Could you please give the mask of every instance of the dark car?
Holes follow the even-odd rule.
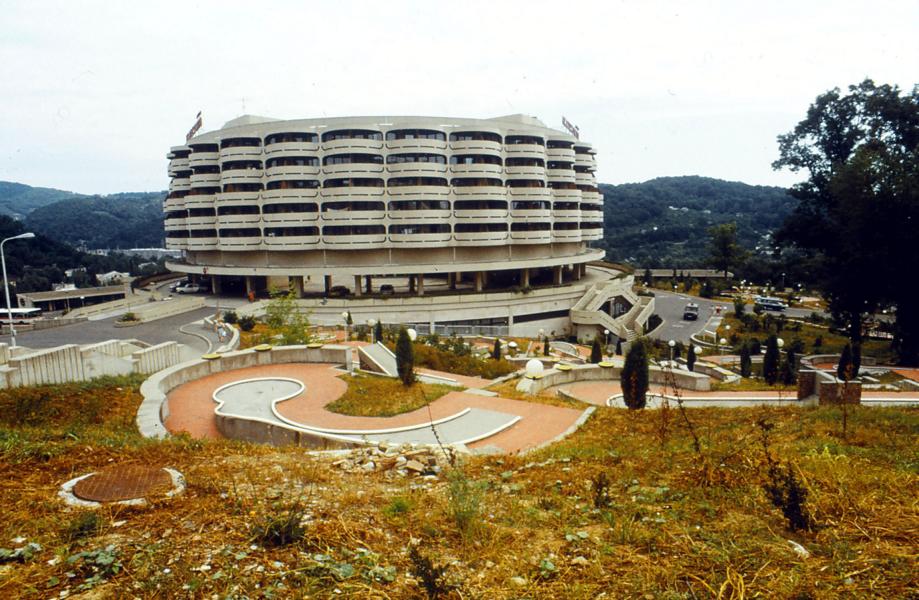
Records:
[[[331,288],[329,292],[329,296],[334,297],[342,297],[346,296],[350,294],[350,290],[347,286],[337,285]]]
[[[697,320],[699,316],[699,305],[695,303],[688,303],[685,307],[683,313],[683,320]]]
[[[395,294],[393,285],[389,284],[382,284],[379,289],[381,295],[391,295]]]

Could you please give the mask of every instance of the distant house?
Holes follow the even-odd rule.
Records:
[[[86,273],[86,267],[77,267],[75,268],[68,269],[64,271],[66,277],[71,278],[77,273]]]
[[[113,285],[130,281],[131,277],[129,273],[125,272],[112,271],[102,274],[95,275],[99,284],[104,286]]]

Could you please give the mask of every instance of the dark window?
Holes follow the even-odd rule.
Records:
[[[192,208],[188,210],[188,217],[202,217],[215,216],[215,208]]]
[[[282,157],[269,159],[266,163],[266,168],[285,166],[319,166],[319,161],[318,157],[308,156],[296,156],[294,157]]]
[[[446,200],[396,200],[389,203],[390,210],[395,211],[437,210],[450,210],[450,203]]]
[[[590,149],[589,147],[579,146],[574,146],[574,151],[576,155],[579,154],[590,156]]]
[[[339,130],[327,132],[322,135],[322,141],[325,142],[337,140],[354,139],[382,140],[382,133],[378,131],[355,129],[350,129],[346,130]]]
[[[549,201],[512,201],[511,206],[512,210],[549,210],[551,205]]]
[[[383,157],[379,155],[369,154],[337,154],[339,155],[328,156],[323,159],[323,164],[326,165],[351,164],[383,164]]]
[[[172,152],[167,156],[169,159],[184,158],[189,157],[191,150],[189,149],[185,149],[183,150],[177,150]]]
[[[192,170],[190,169],[186,169],[188,170],[177,171],[175,174],[174,179],[183,179],[188,178],[192,174]]]
[[[166,213],[165,218],[166,220],[173,219],[184,219],[187,215],[187,211],[183,210],[178,210],[174,211],[170,211]]]
[[[571,315],[569,309],[563,309],[565,310],[547,311],[522,315],[514,315],[514,323],[520,323],[529,322],[555,318],[567,318]]]
[[[494,232],[507,232],[507,223],[457,223],[454,229],[455,233],[471,233]]]
[[[580,222],[580,229],[602,229],[604,225],[600,222]]]
[[[553,224],[553,230],[575,230],[579,229],[579,222],[557,222]]]
[[[276,204],[271,204],[263,205],[262,210],[263,214],[307,213],[313,213],[318,212],[318,205],[315,203],[280,203]]]
[[[314,226],[307,226],[305,227],[279,227],[265,228],[265,235],[268,237],[292,237],[297,236],[302,237],[319,236],[319,228]]]
[[[536,145],[544,146],[544,142],[543,138],[535,136],[517,135],[510,135],[505,137],[505,145],[517,145],[521,144]]]
[[[258,170],[262,169],[262,165],[261,161],[228,161],[223,163],[221,167],[223,171],[240,170]]]
[[[360,235],[377,235],[386,233],[386,228],[382,225],[331,225],[322,227],[322,235],[337,236]]]
[[[481,132],[472,131],[468,132],[456,132],[450,134],[450,141],[487,141],[500,143],[502,140],[499,134],[491,132]]]
[[[464,154],[462,155],[457,155],[451,156],[451,164],[486,164],[501,165],[502,161],[500,157],[489,155]]]
[[[215,174],[220,173],[220,167],[217,165],[207,165],[203,166],[197,166],[192,168],[193,174],[199,175],[200,174]]]
[[[251,205],[241,205],[237,206],[221,206],[217,208],[217,214],[222,216],[225,215],[252,215],[259,214],[259,207]]]
[[[603,212],[603,204],[592,204],[580,203],[580,211],[597,212]]]
[[[258,228],[223,228],[219,230],[219,237],[222,238],[249,237],[261,237],[261,230]]]
[[[532,166],[543,167],[545,164],[544,159],[523,157],[508,157],[505,162],[506,167],[519,166]]]
[[[571,182],[558,182],[548,181],[548,187],[552,189],[569,189],[571,190],[578,189],[578,187],[575,183]]]
[[[191,194],[194,195],[196,190],[205,189],[210,189],[208,188],[194,188],[190,191],[172,191],[167,195],[167,199],[183,198],[187,195]]]
[[[465,210],[507,210],[507,202],[499,200],[458,200],[454,202],[454,210],[458,211]]]
[[[388,187],[419,186],[447,186],[447,180],[443,178],[425,177],[397,177],[395,178],[389,178],[387,182]]]
[[[334,179],[328,179],[323,182],[323,188],[329,188],[354,187],[383,187],[384,184],[382,179],[372,178],[338,178]]]
[[[449,224],[395,224],[389,226],[389,234],[427,234],[448,233],[452,230]]]
[[[209,143],[207,144],[194,144],[190,146],[193,153],[209,153],[218,152],[219,148],[218,144],[214,143]]]
[[[206,195],[211,195],[217,193],[221,191],[220,187],[193,187],[187,194],[191,196]]]
[[[356,211],[383,211],[385,207],[384,202],[368,201],[339,201],[335,202],[322,202],[322,213],[330,212],[347,211],[345,212]]]
[[[319,187],[319,181],[315,180],[284,180],[280,181],[276,181],[268,182],[266,189],[270,190],[287,189],[315,189]]]
[[[492,178],[451,178],[451,184],[455,187],[502,187],[503,183],[500,179]]]
[[[554,210],[578,210],[579,206],[579,203],[575,201],[556,201],[554,204]]]
[[[242,192],[256,192],[262,190],[262,183],[235,183],[233,184],[227,184],[223,186],[223,192],[227,193]]]
[[[173,231],[166,231],[166,238],[177,238],[181,239],[188,238],[189,234],[188,230],[177,230]]]
[[[285,132],[268,135],[265,140],[265,146],[277,143],[304,142],[307,143],[314,143],[318,142],[318,134],[305,132]]]
[[[556,161],[549,161],[547,165],[549,169],[570,170],[574,167],[572,162]]]
[[[402,130],[395,130],[387,132],[386,137],[387,141],[401,140],[406,139],[423,139],[445,141],[446,137],[444,133],[436,130],[418,129],[404,129]]]
[[[214,238],[218,237],[217,230],[209,229],[193,229],[189,231],[191,238]]]
[[[561,140],[548,140],[546,144],[547,148],[572,148],[574,144],[573,142]]]
[[[261,146],[261,140],[258,138],[228,138],[221,141],[221,148],[246,147],[257,147]]]
[[[599,188],[589,185],[577,185],[576,187],[583,192],[595,192],[599,193]]]
[[[399,154],[389,155],[387,158],[387,164],[420,163],[427,163],[446,164],[446,160],[445,156],[434,154],[414,154],[409,153],[405,154]]]
[[[513,188],[541,188],[545,187],[545,183],[541,180],[523,179],[507,179],[507,186]]]
[[[511,231],[549,231],[551,227],[551,224],[547,222],[532,222],[528,223],[511,223]]]

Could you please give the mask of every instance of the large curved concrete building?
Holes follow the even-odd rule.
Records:
[[[597,159],[591,145],[523,114],[487,119],[428,117],[359,117],[289,120],[244,116],[170,149],[168,170],[171,180],[165,207],[166,247],[185,250],[183,260],[168,264],[172,270],[210,278],[216,291],[235,289],[256,293],[288,283],[303,296],[318,288],[318,295],[341,294],[366,300],[392,290],[390,280],[406,282],[404,296],[421,297],[439,288],[439,294],[562,288],[586,275],[586,263],[603,258],[603,251],[591,248],[588,242],[603,238],[603,203],[594,174]]]

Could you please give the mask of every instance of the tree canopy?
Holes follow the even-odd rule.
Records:
[[[815,259],[815,275],[834,315],[848,323],[849,334],[855,344],[860,341],[863,316],[886,304],[896,307],[895,347],[901,363],[919,363],[919,285],[911,274],[916,250],[915,236],[919,226],[919,86],[907,94],[895,86],[879,85],[869,79],[848,88],[847,94],[837,88],[818,96],[801,122],[789,133],[779,136],[780,157],[772,166],[805,172],[808,178],[790,189],[798,204],[777,235],[777,240],[808,251]]]
[[[737,224],[732,222],[713,226],[708,231],[710,238],[709,256],[710,264],[723,273],[726,279],[730,269],[740,265],[744,260],[746,253],[737,241]]]

